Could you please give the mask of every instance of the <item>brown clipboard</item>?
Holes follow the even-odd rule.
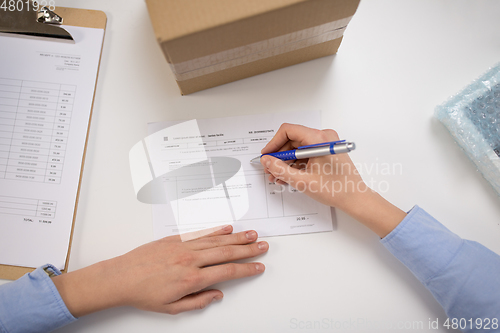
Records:
[[[54,11],[64,19],[64,25],[103,29],[105,33],[106,28],[107,18],[105,13],[101,11],[71,8],[61,7],[57,7]],[[99,74],[99,70],[102,54],[102,45],[101,50],[94,89],[94,92],[84,148],[80,172],[80,176],[75,204],[68,248],[66,259],[65,266],[62,272],[67,272],[71,250],[74,228],[78,205],[82,178],[87,148],[90,125],[92,117],[95,97],[95,90]],[[19,278],[25,274],[33,271],[37,268],[6,265],[0,264],[0,279],[14,280]]]

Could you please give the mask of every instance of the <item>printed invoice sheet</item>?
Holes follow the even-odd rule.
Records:
[[[49,263],[63,269],[66,261],[85,144],[93,98],[104,30],[69,26],[64,26],[75,38],[75,45],[56,41],[0,36],[0,121],[0,264],[34,267]]]
[[[269,114],[223,118],[194,120],[182,123],[155,123],[149,124],[150,135],[144,144],[149,149],[149,158],[153,171],[161,182],[167,197],[164,204],[156,198],[157,203],[153,205],[153,221],[155,238],[227,224],[232,224],[236,232],[249,229],[257,230],[260,236],[270,236],[331,231],[333,215],[330,207],[324,206],[289,186],[283,186],[269,182],[262,166],[249,163],[251,159],[260,155],[260,151],[274,135],[282,123],[286,122],[299,124],[320,129],[320,111],[309,112]]]

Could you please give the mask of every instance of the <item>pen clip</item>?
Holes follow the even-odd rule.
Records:
[[[319,147],[333,145],[340,143],[342,143],[346,141],[347,140],[338,140],[340,141],[327,142],[310,145],[298,147],[297,149],[302,149],[314,147]]]

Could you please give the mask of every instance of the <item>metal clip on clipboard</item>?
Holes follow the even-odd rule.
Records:
[[[21,35],[38,38],[47,38],[74,43],[74,40],[70,33],[61,27],[59,27],[63,22],[63,18],[52,11],[47,7],[43,7],[38,11],[33,10],[33,7],[23,6],[19,12],[17,9],[13,11],[0,11],[0,34],[10,34]]]

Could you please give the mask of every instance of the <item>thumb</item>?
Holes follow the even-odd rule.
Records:
[[[176,314],[187,311],[203,309],[215,300],[219,300],[223,298],[223,293],[219,290],[209,290],[198,293],[185,296],[180,299],[165,306],[164,312],[171,314]]]
[[[295,188],[297,188],[297,183],[301,182],[305,184],[307,180],[307,173],[301,170],[292,167],[283,161],[272,156],[264,155],[261,159],[261,164],[276,178],[289,184]]]

